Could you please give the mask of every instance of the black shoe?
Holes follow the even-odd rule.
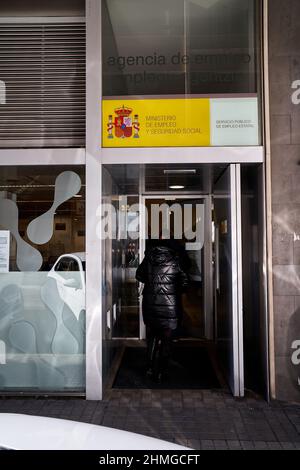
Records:
[[[154,379],[154,381],[158,384],[162,384],[163,380],[163,375],[160,371],[159,373],[155,374]]]
[[[146,371],[146,377],[151,378],[154,376],[154,372],[152,367],[149,367]]]

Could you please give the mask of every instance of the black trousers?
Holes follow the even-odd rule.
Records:
[[[152,370],[154,374],[163,374],[167,371],[171,355],[172,347],[172,341],[174,330],[167,328],[159,328],[148,325],[146,327],[147,355],[147,368]]]

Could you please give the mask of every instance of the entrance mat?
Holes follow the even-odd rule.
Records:
[[[145,373],[146,355],[146,348],[142,347],[126,347],[123,356],[120,367],[113,384],[113,388],[126,389],[211,389],[220,388],[220,384],[216,375],[206,348],[202,347],[188,347],[176,347],[174,346],[167,376],[161,384],[155,383],[152,379],[147,377]]]

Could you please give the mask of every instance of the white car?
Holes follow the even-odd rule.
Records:
[[[129,432],[106,427],[98,425],[87,424],[74,421],[44,417],[19,414],[12,414],[0,413],[0,449],[7,450],[177,450],[190,450],[190,449],[165,441]]]
[[[78,320],[81,312],[85,310],[85,253],[72,253],[68,254],[65,254],[59,257],[49,272],[47,278],[48,282],[51,278],[55,281],[59,297],[70,309]]]

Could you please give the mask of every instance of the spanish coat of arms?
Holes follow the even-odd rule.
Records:
[[[113,116],[111,115],[108,116],[108,122],[107,126],[108,138],[112,139],[115,135],[116,138],[129,138],[133,136],[135,138],[139,138],[139,134],[140,126],[138,120],[138,115],[135,113],[133,121],[131,116],[133,109],[123,106],[114,110],[116,115],[113,121]],[[114,136],[113,133],[113,128],[114,130]]]

